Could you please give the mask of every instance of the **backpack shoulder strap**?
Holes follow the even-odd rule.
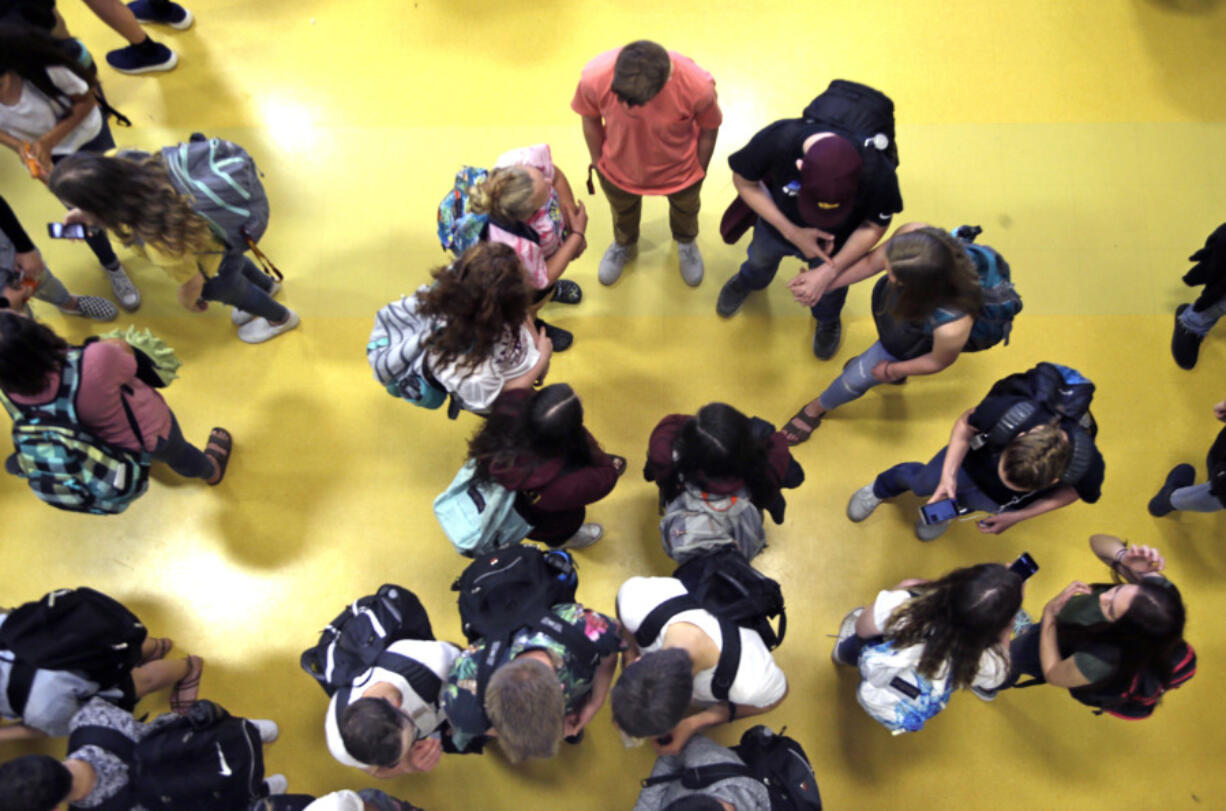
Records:
[[[390,670],[405,677],[413,691],[427,703],[435,704],[442,689],[442,680],[435,673],[422,663],[409,657],[386,650],[375,659],[374,666]]]
[[[651,610],[644,619],[639,628],[635,633],[635,640],[640,647],[646,647],[654,642],[669,619],[683,611],[701,608],[700,604],[688,594],[682,594],[664,601]]]
[[[1059,480],[1062,484],[1075,486],[1087,472],[1093,460],[1094,442],[1088,431],[1077,427],[1069,430],[1071,448],[1069,461]]]
[[[740,664],[742,647],[739,626],[734,623],[718,618],[723,642],[712,680],[712,692],[717,701],[727,701]],[[730,707],[734,716],[736,707]]]
[[[643,788],[676,781],[680,781],[685,788],[692,791],[704,789],[720,781],[731,778],[744,777],[757,779],[752,769],[744,763],[736,763],[726,762],[688,768],[668,774],[649,777],[642,780],[641,784]]]
[[[19,716],[23,715],[37,669],[15,658],[11,662],[9,678],[6,690],[9,707],[15,715]]]
[[[520,221],[507,221],[490,216],[482,233],[483,238],[488,237],[488,226],[492,224],[511,234],[529,241],[536,245],[540,245],[540,237],[537,231],[532,227]]]
[[[978,434],[972,438],[970,444],[971,448],[977,450],[987,445],[998,448],[1004,447],[1017,433],[1021,425],[1033,417],[1039,406],[1035,401],[1029,399],[1014,404],[1000,417],[990,430]]]

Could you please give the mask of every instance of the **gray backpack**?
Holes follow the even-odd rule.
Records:
[[[251,155],[241,146],[221,138],[206,138],[202,133],[194,133],[187,142],[161,149],[161,156],[176,190],[192,198],[194,212],[206,219],[217,238],[224,242],[229,252],[242,253],[259,241],[267,227],[269,216],[269,202],[260,178],[260,173]]]
[[[666,505],[660,525],[662,545],[667,555],[679,564],[727,546],[736,547],[748,561],[759,554],[766,545],[761,511],[751,502],[748,492],[743,489],[732,495],[724,496],[707,493],[688,483],[679,495]]]

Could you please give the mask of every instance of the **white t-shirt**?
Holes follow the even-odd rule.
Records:
[[[53,101],[28,81],[22,80],[22,93],[16,104],[11,106],[0,104],[0,129],[21,140],[34,141],[51,131],[61,119],[69,114],[71,106],[65,107],[60,100]],[[98,136],[102,128],[101,110],[96,105],[85,118],[52,149],[52,155],[69,155]],[[89,92],[88,84],[68,68],[61,66],[51,66],[45,70],[53,83],[68,94],[77,95]]]
[[[992,648],[982,654],[978,671],[972,683],[976,687],[990,690],[999,687],[1007,679],[1010,664]],[[904,589],[880,591],[871,608],[874,622],[879,630],[884,630],[892,613],[912,597],[909,591]],[[921,660],[923,645],[915,645],[898,653],[902,654],[913,653],[916,665]],[[938,681],[947,678],[947,667],[937,674]]]
[[[364,691],[377,682],[391,683],[400,693],[402,710],[408,713],[417,727],[419,737],[429,736],[447,721],[437,696],[419,696],[410,686],[406,678],[396,672],[375,666],[356,678],[348,695],[350,705],[360,699]],[[448,642],[424,640],[399,640],[388,646],[387,651],[415,660],[439,676],[444,685],[452,665],[460,653],[459,648]],[[356,760],[347,751],[341,738],[337,717],[337,700],[342,694],[338,693],[330,700],[325,720],[325,731],[328,748],[336,760],[345,765],[363,768],[372,766]]]
[[[728,698],[734,704],[758,707],[768,706],[782,699],[788,690],[786,678],[759,635],[753,630],[741,628],[741,658]],[[633,577],[625,582],[618,591],[617,606],[619,615],[628,632],[636,632],[651,611],[666,600],[688,593],[680,580],[667,577]],[[641,649],[645,653],[660,650],[668,628],[679,621],[699,627],[722,651],[723,639],[717,618],[706,610],[697,609],[678,613],[666,622],[656,640]],[[712,667],[695,674],[693,700],[702,703],[717,703],[710,686],[716,670]]]
[[[466,409],[479,413],[486,413],[507,382],[526,373],[534,367],[540,359],[540,352],[535,343],[533,334],[526,325],[521,325],[516,333],[509,332],[494,350],[492,355],[472,370],[455,363],[441,369],[435,368],[434,362],[429,364],[431,372],[440,385],[457,397]]]
[[[364,811],[366,806],[363,800],[356,792],[349,790],[341,790],[318,798],[305,808],[304,811]]]

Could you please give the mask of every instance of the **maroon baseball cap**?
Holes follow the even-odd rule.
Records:
[[[810,225],[825,229],[835,228],[843,224],[851,214],[861,176],[862,160],[854,144],[845,138],[836,135],[819,139],[804,155],[801,170],[801,186],[797,201],[800,215]]]

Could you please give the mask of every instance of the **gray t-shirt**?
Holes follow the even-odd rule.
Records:
[[[682,798],[696,794],[704,794],[730,804],[739,811],[771,811],[769,793],[763,784],[749,777],[735,777],[720,781],[698,791],[692,791],[684,787],[679,779],[643,788],[632,811],[657,811]],[[688,768],[725,763],[743,764],[742,760],[731,750],[700,734],[695,734],[678,756],[659,756],[650,776],[655,777],[676,773]]]

